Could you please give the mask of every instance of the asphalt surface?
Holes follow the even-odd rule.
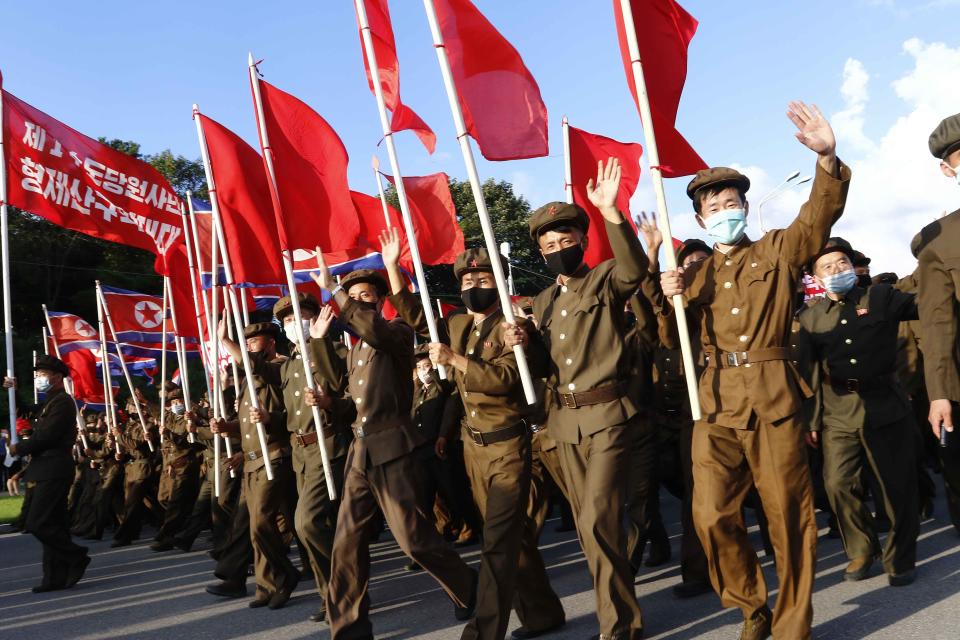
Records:
[[[40,580],[41,547],[31,535],[0,535],[0,639],[54,640],[141,639],[267,638],[271,640],[329,637],[328,626],[306,620],[319,604],[312,580],[302,582],[288,605],[280,610],[248,609],[247,599],[227,600],[208,595],[203,587],[213,581],[213,561],[205,554],[210,545],[202,538],[193,552],[151,552],[148,536],[128,548],[109,549],[109,540],[90,543],[92,562],[83,581],[70,590],[33,595],[29,589]],[[814,637],[828,639],[891,639],[960,640],[960,537],[950,525],[942,497],[937,501],[935,517],[923,523],[918,550],[918,580],[909,587],[891,588],[882,572],[859,583],[844,583],[840,578],[846,563],[839,540],[827,539],[821,529],[814,600]],[[428,575],[404,571],[406,560],[387,532],[373,550],[373,573],[370,586],[375,634],[380,638],[458,639],[462,625],[454,619],[451,603]],[[673,598],[670,588],[681,580],[676,562],[640,572],[636,588],[644,617],[646,639],[737,639],[742,618],[737,610],[722,610],[714,593],[683,601]],[[548,521],[541,544],[552,584],[562,599],[569,620],[563,629],[546,637],[552,640],[585,639],[596,633],[595,605],[590,578],[575,534],[555,532],[557,520]],[[679,553],[678,502],[664,493],[663,508],[675,556]],[[763,557],[772,607],[777,589],[772,559]],[[460,550],[472,566],[479,562],[479,546]],[[761,543],[754,527],[752,535],[758,549]],[[519,626],[514,615],[509,630]],[[253,594],[253,578],[247,586]]]

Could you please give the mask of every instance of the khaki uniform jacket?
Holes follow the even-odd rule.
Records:
[[[281,368],[287,357],[279,355],[272,360],[267,360],[264,352],[249,353],[254,373],[253,377],[259,405],[262,411],[269,413],[270,419],[269,424],[264,425],[265,437],[271,460],[278,458],[289,452],[288,442],[289,436],[286,429],[284,405],[280,389],[282,383]],[[264,465],[256,424],[250,417],[250,403],[247,388],[248,381],[245,376],[241,381],[239,388],[238,418],[240,431],[240,442],[244,456],[244,473],[255,471]],[[260,456],[251,461],[251,453]]]
[[[878,284],[865,289],[856,286],[838,302],[825,297],[809,301],[799,316],[801,331],[809,337],[810,377],[815,394],[811,429],[826,428],[854,431],[866,426],[879,427],[903,419],[912,409],[896,375],[899,322],[917,318],[917,308],[913,295],[901,292],[889,285]],[[843,383],[852,380],[875,385],[858,393],[848,391]],[[830,375],[832,385],[825,380],[825,375]]]
[[[576,445],[581,438],[627,421],[638,412],[637,401],[625,392],[618,400],[572,409],[560,406],[553,393],[578,393],[628,382],[635,357],[625,338],[627,334],[625,304],[649,275],[647,258],[630,224],[625,221],[618,225],[605,222],[607,235],[615,258],[590,269],[584,268],[563,285],[558,282],[537,295],[534,301],[534,315],[539,321],[539,338],[532,331],[529,350],[534,376],[547,378],[547,394],[551,405],[548,411],[548,426],[552,439]]]
[[[948,399],[955,402],[960,401],[960,315],[960,209],[924,228],[921,232],[923,244],[918,257],[919,301],[925,377],[929,399],[933,400]]]
[[[188,441],[187,420],[185,416],[178,416],[167,410],[164,422],[166,431],[161,449],[165,466],[179,460],[184,456],[194,456],[195,446]]]
[[[468,360],[467,370],[464,374],[452,367],[446,367],[455,382],[463,405],[463,426],[482,432],[490,432],[514,426],[524,419],[527,411],[515,355],[512,348],[506,346],[503,337],[504,314],[499,309],[482,320],[479,326],[475,325],[472,314],[458,314],[450,316],[441,324],[442,340],[446,341],[455,353],[466,356]],[[390,297],[390,301],[404,320],[419,332],[426,333],[427,324],[418,297],[408,290]],[[519,437],[490,445],[502,451],[501,455],[519,449],[523,442]],[[464,442],[470,442],[471,438],[464,434]]]
[[[378,312],[350,299],[341,310],[340,321],[350,328],[359,338],[349,353],[347,364],[349,380],[343,401],[336,403],[341,416],[348,416],[355,411],[352,427],[355,435],[354,452],[372,465],[378,466],[406,455],[426,442],[410,421],[413,392],[414,334],[411,328],[399,320],[386,321]]]
[[[741,352],[772,348],[787,348],[793,314],[793,299],[802,268],[825,244],[831,228],[843,213],[851,173],[849,168],[838,160],[840,178],[835,178],[818,165],[809,199],[802,207],[797,218],[785,229],[771,231],[755,243],[746,237],[726,255],[719,251],[685,270],[685,302],[701,332],[700,339],[706,358],[717,352]],[[700,377],[699,396],[703,417],[706,422],[734,428],[749,428],[754,416],[766,423],[774,423],[797,412],[812,393],[789,358],[730,368],[708,367]],[[671,306],[663,306],[662,313],[672,314]]]

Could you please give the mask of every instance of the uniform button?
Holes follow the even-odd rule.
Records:
[[[747,368],[751,367],[751,363],[746,363],[745,362],[744,367]]]
[[[562,317],[566,317],[567,315],[567,311],[564,309],[565,310],[561,310],[561,315]]]
[[[795,344],[791,344],[791,348],[796,349],[797,347],[797,345]]]
[[[300,392],[299,391],[295,391],[294,394],[295,397],[299,397],[300,396]]]
[[[671,360],[668,356],[666,359],[665,357],[665,362],[667,362],[667,363],[671,362]]]
[[[850,364],[857,364],[857,359],[855,358],[851,358],[850,360]]]
[[[565,339],[565,334],[561,333],[559,336],[560,341]]]
[[[250,434],[246,434],[245,437],[248,439],[250,439],[251,435],[250,437]]]
[[[564,286],[561,287],[561,292],[565,293],[568,291],[568,287],[564,285]]]
[[[358,386],[362,386],[364,382],[363,380],[358,380]]]
[[[749,338],[747,335],[742,335],[739,337],[739,341],[742,342],[747,342]]]
[[[468,355],[473,355],[474,353],[474,348],[473,350],[472,348],[468,350]]]
[[[471,417],[475,417],[476,415],[476,410],[471,410]]]
[[[299,373],[297,372],[295,372],[294,375],[294,377],[299,377]]]
[[[794,328],[790,331],[793,333],[798,333],[798,328]]]
[[[731,309],[731,313],[732,315],[736,315],[739,314],[740,310],[739,308],[735,307]]]
[[[301,410],[296,410],[295,414],[299,416],[300,414],[301,416]]]
[[[566,365],[571,365],[573,361],[569,358],[568,357],[565,361]]]
[[[368,422],[367,421],[367,417],[365,416],[361,418],[361,422],[364,423]]]
[[[245,406],[249,406],[249,401],[245,401],[244,404]]]
[[[843,325],[845,325],[849,322],[845,319],[841,319],[840,323]]]
[[[480,335],[480,331],[478,330],[476,331],[475,332],[475,336],[479,337]]]
[[[852,344],[852,339],[848,338],[846,339],[845,340],[845,344]]]
[[[362,366],[364,363],[362,359],[361,359],[357,361],[358,366]]]
[[[575,390],[576,386],[574,383],[570,383],[566,386],[568,386],[568,389],[572,391]]]
[[[730,266],[733,264],[732,260],[728,259],[724,261],[725,266]]]
[[[758,263],[756,262],[752,262],[751,265],[751,267],[756,268],[758,265]]]
[[[723,285],[725,289],[729,289],[732,288],[732,283],[728,281],[723,283],[725,284]]]
[[[422,423],[417,423],[417,427],[419,428],[422,428]]]
[[[362,403],[362,398],[357,398],[355,401],[356,404],[359,405]]]

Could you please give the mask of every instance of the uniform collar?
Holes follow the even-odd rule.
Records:
[[[561,290],[565,286],[570,290],[577,291],[584,278],[590,272],[590,267],[584,262],[573,275],[567,277],[567,281],[565,285],[561,280],[561,276],[558,275],[555,281],[557,288]]]
[[[746,249],[752,246],[754,243],[748,236],[744,235],[738,243],[730,248],[726,254],[720,251],[715,242],[713,256],[715,260],[722,261],[728,259],[739,262],[745,257],[747,253]]]
[[[828,296],[824,297],[828,302],[830,307],[837,305],[842,302],[844,305],[850,303],[859,307],[860,303],[868,289],[855,285],[848,293],[843,296],[840,300],[836,301]]]

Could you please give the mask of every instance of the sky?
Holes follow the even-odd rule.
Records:
[[[832,122],[838,137],[838,155],[853,168],[847,211],[834,230],[874,259],[871,269],[906,274],[915,267],[908,242],[923,225],[960,206],[960,187],[943,176],[927,149],[927,136],[941,119],[960,111],[960,39],[955,30],[960,0],[805,0],[686,0],[682,5],[701,22],[690,49],[688,77],[676,125],[709,165],[734,166],[752,178],[749,200],[757,202],[793,170],[812,175],[816,156],[797,142],[785,113],[790,99],[816,103]],[[257,145],[246,63],[248,51],[253,53],[266,80],[308,103],[337,129],[351,156],[349,176],[352,189],[376,193],[370,158],[376,153],[388,167],[375,102],[365,80],[352,0],[192,2],[140,3],[103,0],[96,2],[5,2],[0,57],[4,89],[87,135],[136,140],[147,154],[169,149],[192,158],[199,157],[191,104]],[[500,163],[479,161],[480,177],[506,180],[534,206],[564,198],[561,117],[566,114],[574,126],[624,141],[644,142],[640,122],[627,87],[617,45],[612,0],[475,0],[475,4],[516,47],[539,84],[551,120],[549,157]],[[397,134],[400,164],[405,176],[443,171],[460,180],[466,178],[422,2],[415,0],[390,1],[400,61],[401,96],[438,133],[437,151],[429,156],[411,132]],[[665,181],[674,237],[702,236],[684,191],[688,178]],[[797,188],[763,206],[767,228],[788,225],[808,193]],[[649,173],[644,169],[631,209],[655,209]],[[762,235],[753,210],[748,235]]]

